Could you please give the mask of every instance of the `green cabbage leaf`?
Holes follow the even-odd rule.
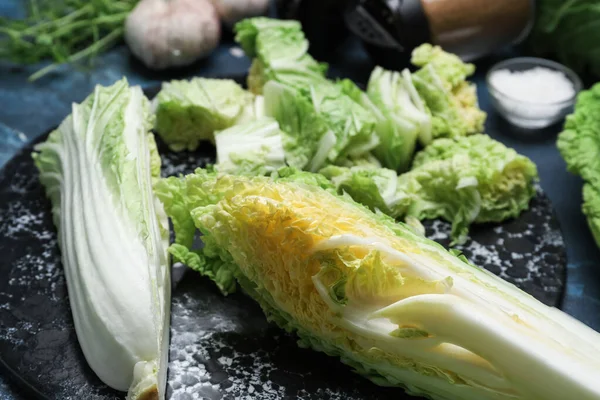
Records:
[[[597,44],[594,39],[600,32],[598,21],[600,17],[600,8],[595,0],[539,0],[535,3],[536,15],[533,27],[528,39],[530,49],[537,55],[548,58],[554,58],[573,69],[580,74],[591,73],[596,77],[600,76],[600,52],[596,51]]]
[[[376,121],[370,112],[345,95],[340,88],[328,80],[319,85],[311,86],[305,89],[295,89],[288,85],[275,81],[268,81],[263,90],[265,115],[274,118],[287,135],[284,144],[289,165],[314,172],[326,165],[344,161],[354,156],[361,156],[379,144],[377,138],[373,133]]]

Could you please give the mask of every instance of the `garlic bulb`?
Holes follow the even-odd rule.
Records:
[[[225,25],[232,26],[237,22],[245,18],[253,17],[263,15],[266,13],[269,5],[269,0],[211,0],[217,11],[219,16]]]
[[[218,44],[220,39],[220,23],[216,10],[209,0],[141,0],[128,17],[125,24],[125,40],[133,54],[151,69],[163,69],[171,67],[188,65],[212,52]]]

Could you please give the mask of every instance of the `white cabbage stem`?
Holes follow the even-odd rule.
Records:
[[[549,308],[493,275],[475,267],[470,272],[456,257],[443,253],[448,265],[443,267],[421,252],[402,253],[376,237],[363,237],[349,234],[330,237],[314,245],[313,252],[324,252],[336,249],[360,247],[378,251],[385,262],[395,266],[404,278],[418,278],[433,282],[452,278],[446,290],[434,292],[435,285],[424,287],[421,293],[415,293],[407,286],[398,301],[383,308],[358,300],[348,299],[346,304],[335,304],[318,274],[312,278],[319,295],[333,311],[330,321],[356,334],[354,340],[365,349],[376,347],[389,354],[408,359],[453,373],[472,386],[485,390],[491,396],[485,398],[514,399],[542,398],[550,400],[567,398],[596,399],[600,394],[600,385],[595,377],[600,366],[600,344],[597,333],[558,310]],[[426,337],[397,337],[392,334],[397,328],[410,327],[426,333]],[[559,388],[539,383],[550,379]],[[390,374],[400,379],[399,371],[395,368]],[[429,245],[424,244],[422,249],[427,250]]]
[[[569,398],[585,400],[594,400],[600,398],[600,385],[596,368],[586,367],[586,361],[576,357],[566,349],[551,345],[533,332],[527,330],[509,318],[500,318],[496,315],[491,316],[488,312],[453,295],[426,294],[404,299],[373,314],[373,317],[386,317],[395,323],[402,324],[417,325],[444,342],[457,345],[478,355],[489,362],[519,390],[524,398],[537,398],[549,400],[563,400]],[[532,381],[539,383],[532,386]]]

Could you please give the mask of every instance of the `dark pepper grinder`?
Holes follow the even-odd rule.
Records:
[[[275,0],[275,4],[277,17],[284,19],[293,19],[298,20],[302,23],[302,27],[307,39],[310,43],[310,54],[320,61],[328,61],[335,55],[335,51],[345,39],[349,36],[349,32],[343,17],[343,11],[347,4],[347,0]]]
[[[347,28],[362,40],[375,63],[389,69],[398,69],[406,67],[409,63],[411,51],[419,45],[426,42],[441,46],[445,50],[456,54],[466,61],[471,61],[507,46],[517,44],[527,36],[533,23],[535,0],[349,0],[343,13]]]

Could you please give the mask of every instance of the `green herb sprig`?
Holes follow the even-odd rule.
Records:
[[[108,49],[122,39],[124,31],[124,21],[139,0],[28,0],[27,18],[18,20],[0,17],[0,58],[23,64],[32,64],[47,59],[53,59],[53,63],[39,70],[30,76],[28,80],[33,81],[56,69],[60,65],[67,63],[92,62],[98,54]]]

